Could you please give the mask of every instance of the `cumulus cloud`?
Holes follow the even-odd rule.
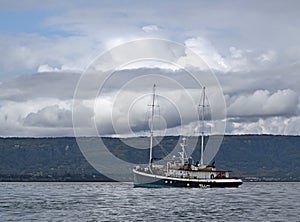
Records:
[[[72,128],[64,127],[61,126],[60,123],[56,122],[57,126],[50,127],[36,124],[34,127],[29,124],[24,124],[25,119],[31,114],[33,118],[32,121],[38,116],[34,114],[41,114],[40,111],[43,111],[47,107],[54,107],[59,106],[63,110],[70,110],[71,108],[72,101],[70,100],[61,101],[61,100],[50,98],[45,99],[31,98],[31,100],[23,101],[2,101],[0,109],[0,135],[3,136],[52,136],[59,135],[73,135],[73,131]],[[53,109],[51,111],[59,111],[54,109]],[[47,114],[44,112],[42,112],[42,114]],[[53,115],[57,115],[54,112]]]
[[[27,115],[24,120],[24,126],[42,127],[44,128],[49,127],[53,127],[57,128],[64,127],[72,127],[72,114],[71,110],[66,110],[68,109],[61,108],[57,105],[52,105],[54,106],[48,106],[41,109],[36,112],[32,112]]]
[[[228,48],[229,54],[221,54],[213,44],[213,43],[206,38],[202,37],[194,37],[185,40],[185,46],[192,50],[192,51],[200,56],[200,58],[208,65],[201,68],[206,69],[211,69],[220,73],[237,72],[242,72],[247,73],[250,71],[260,70],[266,68],[266,66],[271,67],[276,61],[276,52],[271,50],[267,51],[259,52],[249,49],[241,49],[231,46]],[[193,58],[190,56],[190,52],[186,52],[186,54],[178,59],[178,63],[183,66],[190,65],[199,66],[199,59],[193,62]]]
[[[202,69],[207,69],[207,68],[224,71],[227,71],[229,68],[224,59],[218,52],[211,42],[206,39],[201,37],[196,37],[198,38],[192,38],[188,39],[185,41],[185,45],[195,53],[199,55],[200,57],[208,66],[203,65]],[[187,51],[185,56],[179,58],[177,62],[183,66],[190,65],[198,66],[199,62],[198,60],[194,62],[189,53]]]
[[[227,131],[225,131],[229,134],[263,134],[286,135],[299,135],[299,133],[298,133],[300,129],[298,124],[299,122],[299,117],[294,117],[288,118],[280,116],[276,117],[271,117],[254,119],[251,121],[244,121],[236,120],[235,118],[229,119],[227,125]]]
[[[284,90],[279,90],[272,94],[267,90],[259,90],[250,95],[246,95],[234,96],[227,99],[228,107],[228,116],[236,116],[243,117],[247,116],[252,117],[257,116],[255,117],[272,116],[288,116],[295,115],[299,112],[298,105],[298,97],[296,93],[289,89]]]
[[[299,119],[299,96],[295,91],[288,89],[283,90],[278,90],[277,92],[271,93],[267,90],[258,90],[251,94],[229,97],[227,95],[228,111],[228,119],[226,132],[230,134],[269,134],[292,135],[299,135],[299,129],[298,125]]]

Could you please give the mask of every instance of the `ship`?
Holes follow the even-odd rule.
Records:
[[[195,162],[192,158],[187,156],[186,152],[187,144],[187,138],[183,137],[180,144],[181,150],[178,152],[179,156],[170,158],[165,165],[153,163],[156,158],[153,158],[153,141],[154,133],[153,120],[156,94],[155,90],[156,86],[154,83],[153,88],[151,109],[150,132],[150,136],[149,163],[145,166],[141,166],[137,165],[133,170],[134,187],[160,188],[169,187],[204,188],[229,188],[227,187],[237,188],[244,183],[241,179],[234,177],[230,177],[230,170],[217,170],[214,162],[208,165],[204,164],[204,118],[205,96],[205,87],[203,87],[200,107],[202,107],[201,118],[202,127],[200,151],[200,160]]]

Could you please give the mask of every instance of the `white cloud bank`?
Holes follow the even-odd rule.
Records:
[[[193,115],[193,103],[198,104],[201,92],[182,71],[176,70],[153,68],[145,68],[141,69],[118,70],[106,83],[102,96],[95,100],[88,95],[97,95],[98,89],[96,77],[85,84],[85,92],[79,99],[80,120],[76,121],[85,128],[88,135],[90,125],[96,124],[101,135],[144,135],[147,128],[147,120],[149,116],[148,108],[153,81],[159,82],[158,93],[161,97],[160,102],[160,115],[169,129],[168,133],[178,134],[183,132],[187,134],[193,134],[197,128]],[[73,136],[72,119],[72,101],[76,85],[80,75],[79,73],[51,72],[47,72],[31,75],[23,76],[7,82],[3,82],[0,86],[0,136]],[[228,123],[226,133],[232,134],[255,133],[287,134],[298,135],[300,131],[300,116],[299,91],[288,89],[280,89],[276,91],[272,88],[268,90],[258,90],[254,87],[247,87],[244,92],[239,92],[239,86],[235,86],[235,82],[224,82],[224,87],[232,89],[225,96],[227,105]],[[163,81],[150,76],[154,73],[170,77],[184,87],[192,97],[191,101],[173,86],[167,80]],[[143,74],[145,79],[135,80]],[[119,87],[125,85],[132,82],[123,89]],[[169,98],[169,102],[161,98]],[[220,74],[221,80],[224,74]],[[141,99],[131,100],[137,97]],[[181,124],[183,128],[178,128]]]

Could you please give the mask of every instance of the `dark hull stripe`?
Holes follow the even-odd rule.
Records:
[[[237,187],[241,185],[243,183],[241,182],[196,182],[191,182],[177,181],[173,181],[169,180],[166,184],[165,180],[160,180],[150,183],[148,183],[134,184],[134,187],[138,187],[155,188],[161,188],[166,187],[164,188],[173,187],[181,187],[200,188],[216,188]]]

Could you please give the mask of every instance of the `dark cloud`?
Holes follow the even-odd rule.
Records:
[[[27,75],[21,76],[3,83],[0,86],[0,100],[16,101],[20,102],[40,98],[52,98],[59,99],[63,100],[72,99],[76,85],[80,76],[80,73],[53,72],[55,73],[39,73],[31,75]]]
[[[300,78],[299,72],[300,68],[300,63],[295,63],[283,66],[281,66],[275,62],[271,67],[259,68],[248,71],[226,72],[226,73],[218,71],[216,73],[225,94],[232,96],[237,95],[246,94],[250,94],[258,90],[267,90],[272,93],[274,93],[279,90],[290,89],[294,91],[300,96],[300,90],[299,86]]]

